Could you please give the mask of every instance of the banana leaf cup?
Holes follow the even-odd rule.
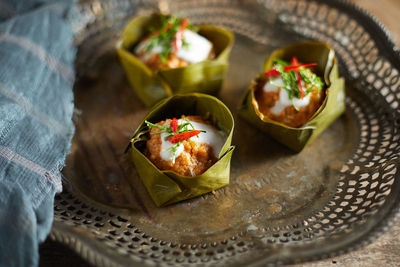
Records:
[[[316,70],[316,74],[323,79],[325,86],[325,98],[322,104],[310,119],[302,126],[298,128],[291,127],[270,119],[260,112],[258,104],[255,97],[256,86],[260,79],[266,79],[262,73],[253,80],[245,94],[239,106],[239,115],[253,125],[296,152],[299,152],[316,138],[320,134],[337,118],[345,111],[345,86],[344,79],[338,76],[338,70],[337,61],[334,50],[328,45],[320,42],[313,41],[296,43],[274,51],[264,62],[264,71],[272,69],[275,60],[280,59],[288,61],[293,57],[297,57],[300,63],[317,63]]]
[[[132,19],[126,26],[121,37],[116,46],[117,52],[128,79],[131,85],[139,97],[149,108],[162,99],[171,96],[175,94],[196,92],[217,95],[221,89],[226,71],[228,67],[228,59],[233,43],[234,37],[232,33],[222,28],[210,25],[198,25],[198,33],[208,39],[213,45],[215,53],[215,58],[206,60],[183,67],[170,69],[161,69],[154,72],[135,56],[132,50],[138,43],[150,34],[150,29],[159,29],[161,26],[161,14],[151,14],[153,15],[138,16]]]
[[[188,94],[176,95],[163,100],[153,107],[149,113],[141,123],[131,139],[130,148],[131,157],[136,167],[137,171],[153,201],[158,206],[163,206],[198,196],[225,186],[229,184],[230,174],[230,164],[232,155],[234,148],[231,143],[234,125],[233,117],[229,110],[223,103],[213,96],[196,93]],[[166,119],[175,117],[179,118],[182,115],[199,115],[211,122],[218,128],[226,134],[226,140],[219,154],[218,161],[203,173],[198,176],[183,176],[168,170],[160,170],[145,156],[144,152],[149,135],[149,129],[146,124],[145,120],[155,123]]]

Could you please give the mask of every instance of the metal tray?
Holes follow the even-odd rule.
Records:
[[[366,244],[382,232],[398,213],[400,200],[399,159],[400,54],[384,28],[373,18],[357,7],[344,1],[224,1],[202,0],[172,1],[102,1],[79,1],[80,21],[76,21],[78,53],[76,64],[78,78],[75,85],[75,102],[79,113],[76,117],[76,133],[64,173],[66,191],[56,196],[54,222],[51,237],[70,246],[92,264],[100,266],[139,265],[181,266],[186,265],[216,266],[257,265],[291,263],[319,259],[344,253]],[[233,143],[237,146],[232,161],[231,182],[229,186],[198,198],[163,208],[156,208],[137,175],[133,165],[123,153],[135,128],[148,111],[131,90],[114,51],[115,42],[127,20],[137,13],[150,12],[155,10],[188,16],[193,23],[206,23],[223,25],[235,33],[236,39],[231,57],[229,71],[220,97],[234,113],[236,123]],[[346,78],[347,111],[302,153],[295,154],[252,127],[236,116],[236,107],[242,94],[251,80],[260,70],[261,63],[272,50],[289,43],[309,39],[321,40],[333,46],[339,58],[341,75]]]

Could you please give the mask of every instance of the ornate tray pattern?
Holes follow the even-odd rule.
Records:
[[[382,26],[362,10],[344,1],[280,1],[276,0],[236,1],[189,0],[185,1],[83,1],[78,4],[82,17],[81,24],[77,23],[79,52],[76,64],[79,78],[75,86],[76,106],[83,111],[76,119],[77,131],[65,171],[65,192],[56,196],[54,224],[51,237],[70,246],[91,263],[98,266],[143,265],[179,266],[183,265],[215,266],[258,265],[292,263],[334,256],[363,246],[383,231],[398,214],[400,200],[399,155],[400,54]],[[114,44],[124,24],[133,14],[155,10],[187,15],[195,23],[203,22],[222,25],[234,32],[237,40],[231,56],[231,66],[220,98],[234,111],[238,99],[266,56],[272,49],[297,40],[315,39],[328,43],[336,50],[340,63],[340,69],[347,82],[346,115],[336,122],[309,148],[297,155],[292,153],[247,125],[235,115],[236,129],[233,143],[238,146],[232,164],[232,182],[230,186],[199,198],[163,209],[155,208],[137,177],[132,166],[124,157],[122,152],[132,132],[147,111],[130,90],[115,57]]]

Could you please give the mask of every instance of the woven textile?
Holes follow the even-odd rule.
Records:
[[[65,18],[73,2],[63,1],[8,1],[0,0],[0,167],[0,266],[38,266],[38,244],[44,240],[50,231],[53,217],[53,206],[55,193],[62,190],[60,170],[63,166],[66,155],[69,151],[70,144],[74,129],[72,121],[73,107],[73,94],[72,90],[74,78],[73,63],[76,51],[72,44],[73,33],[69,24]]]

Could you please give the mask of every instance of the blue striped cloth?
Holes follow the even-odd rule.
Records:
[[[44,241],[50,230],[53,218],[54,194],[62,190],[60,169],[63,167],[65,158],[69,151],[71,139],[74,132],[74,127],[71,119],[73,112],[73,95],[72,88],[74,80],[73,63],[76,51],[72,44],[73,33],[69,24],[65,17],[72,5],[70,1],[30,0],[0,0],[0,174],[0,266],[38,266],[38,244]]]

